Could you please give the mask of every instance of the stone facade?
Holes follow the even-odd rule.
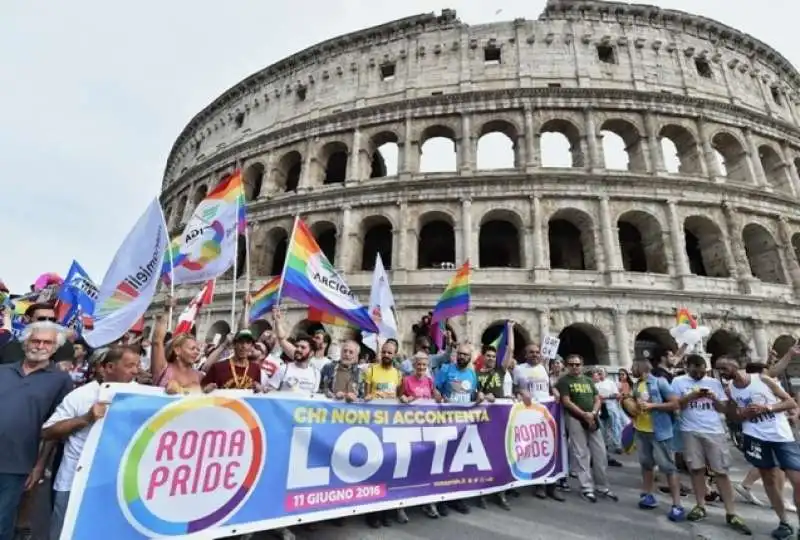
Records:
[[[304,217],[357,294],[366,300],[376,251],[391,261],[391,278],[406,346],[411,343],[410,325],[434,305],[455,266],[469,258],[473,267],[473,312],[452,323],[457,332],[478,343],[485,329],[509,317],[519,321],[523,338],[535,340],[567,330],[564,341],[595,363],[629,365],[638,341],[667,345],[677,306],[687,305],[718,331],[707,347],[712,356],[739,339],[763,357],[781,335],[798,335],[800,291],[800,176],[800,75],[778,52],[739,31],[701,17],[655,7],[596,1],[550,1],[539,19],[471,26],[460,22],[453,11],[411,17],[321,43],[269,67],[236,85],[195,117],[184,130],[168,156],[161,198],[170,227],[179,231],[195,205],[216,182],[238,166],[244,171],[248,202],[250,266],[254,289],[279,268],[294,215]],[[478,140],[491,133],[503,133],[513,143],[514,168],[482,171],[476,162]],[[420,173],[420,149],[431,137],[451,138],[457,151],[455,172]],[[216,303],[201,319],[200,336],[224,330],[230,311],[231,281],[219,281]],[[555,132],[568,140],[573,167],[544,167],[540,140]],[[628,170],[610,170],[603,156],[603,133],[621,136],[627,152]],[[398,172],[389,176],[377,147],[394,142],[398,149]],[[680,168],[668,173],[662,146],[664,138],[674,143]],[[290,306],[286,317],[296,325],[304,318],[304,310]],[[186,303],[196,290],[181,287],[178,302]]]

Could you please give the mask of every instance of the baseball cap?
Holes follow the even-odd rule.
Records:
[[[236,342],[246,341],[255,342],[255,339],[252,333],[249,329],[244,329],[237,332],[234,337],[233,341]]]

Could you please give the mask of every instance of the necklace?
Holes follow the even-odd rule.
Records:
[[[233,379],[233,388],[238,389],[247,389],[250,385],[250,378],[247,373],[249,365],[244,367],[244,371],[240,379],[237,373],[237,368],[233,362],[232,357],[229,361],[230,368]]]

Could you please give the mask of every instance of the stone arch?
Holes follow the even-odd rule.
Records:
[[[562,119],[550,119],[543,123],[539,131],[540,141],[540,162],[543,167],[584,167],[586,162],[581,143],[581,132],[572,122]]]
[[[293,150],[281,156],[273,172],[273,184],[280,192],[294,192],[298,189],[302,172],[303,162],[303,156],[299,151]]]
[[[184,223],[186,218],[186,210],[188,202],[188,195],[184,194],[179,197],[178,202],[176,207],[175,218],[175,224],[180,225]]]
[[[337,238],[338,234],[336,225],[328,221],[317,221],[310,228],[321,250],[331,264],[335,264],[336,251],[337,245]]]
[[[522,227],[522,220],[515,211],[497,209],[487,212],[481,220],[479,232],[479,268],[522,268],[522,252],[520,239]]]
[[[634,342],[634,357],[644,359],[659,358],[668,351],[677,352],[677,344],[668,329],[657,327],[648,327],[637,333]]]
[[[258,319],[251,322],[249,326],[249,329],[253,334],[256,339],[259,339],[262,334],[268,330],[272,330],[272,326],[267,320],[263,319]]]
[[[772,344],[771,349],[775,351],[779,359],[786,355],[791,348],[795,343],[797,341],[795,337],[791,335],[785,334],[776,338]]]
[[[647,164],[644,145],[638,128],[631,122],[621,119],[608,119],[601,125],[600,130],[603,140],[603,150],[607,169],[620,169],[635,172],[647,172]],[[621,157],[615,155],[621,149],[627,157],[627,164],[623,165]],[[619,148],[619,139],[622,143],[622,149]]]
[[[418,251],[417,265],[418,269],[433,268],[441,268],[443,264],[455,264],[455,240],[454,221],[450,215],[444,212],[432,211],[420,216],[417,251]]]
[[[608,343],[602,331],[595,327],[587,323],[574,323],[561,330],[559,334],[560,343],[558,353],[562,358],[566,358],[568,355],[577,354],[583,358],[585,365],[609,365],[609,350]]]
[[[360,232],[359,236],[361,241],[361,265],[360,269],[363,271],[370,271],[374,270],[377,255],[380,254],[383,265],[386,270],[391,269],[392,265],[393,231],[393,227],[391,221],[384,216],[375,215],[365,218],[361,223]]]
[[[340,141],[334,141],[326,143],[321,149],[319,156],[319,162],[324,166],[322,184],[327,185],[344,183],[347,175],[348,159],[349,150],[346,144]]]
[[[659,134],[664,163],[668,172],[686,175],[700,175],[702,171],[702,156],[693,133],[685,127],[677,124],[669,124],[662,127]],[[674,147],[669,150],[675,154],[669,155],[666,146],[667,140]]]
[[[531,342],[530,334],[526,328],[516,323],[513,330],[514,336],[514,351],[513,355],[515,359],[524,358],[524,351],[527,344]],[[488,325],[481,334],[481,345],[485,347],[492,344],[500,335],[508,321],[502,320],[497,320]]]
[[[579,270],[596,270],[597,266],[593,220],[586,212],[573,208],[563,208],[554,213],[548,221],[548,232],[550,263],[551,269]]]
[[[663,234],[659,221],[652,215],[646,212],[638,210],[634,210],[623,213],[618,219],[618,238],[624,270],[630,272],[644,272],[664,274],[668,273],[668,267]]]
[[[732,330],[724,329],[716,329],[709,337],[705,346],[705,350],[709,354],[712,368],[714,367],[718,357],[724,355],[729,355],[735,358],[745,358],[749,356],[750,350],[746,340],[740,335]]]
[[[419,143],[420,156],[419,160],[420,172],[455,172],[458,168],[456,145],[456,133],[451,127],[442,125],[433,125],[425,128],[420,134]]]
[[[229,334],[231,330],[229,323],[223,320],[216,320],[210,327],[206,334],[205,341],[211,343],[214,339],[215,335],[219,334],[223,338]]]
[[[265,171],[265,166],[261,163],[257,162],[250,165],[246,168],[243,175],[243,179],[245,198],[248,202],[257,199],[261,193]]]
[[[787,178],[783,160],[776,150],[770,145],[765,144],[758,147],[758,155],[763,169],[767,183],[773,188],[788,193],[792,193],[791,187],[787,183]]]
[[[369,148],[370,150],[370,178],[376,178],[397,176],[399,171],[399,138],[397,134],[391,131],[382,131],[373,136],[370,140]]]
[[[258,259],[264,262],[257,270],[258,275],[268,275],[273,276],[281,274],[282,272],[288,249],[289,233],[282,227],[274,227],[267,232],[264,238],[263,255]]]
[[[767,283],[786,284],[786,279],[778,245],[770,232],[760,224],[750,223],[742,229],[742,238],[752,275],[763,282]]]
[[[738,138],[732,134],[726,131],[719,131],[711,138],[711,144],[717,155],[717,160],[720,166],[722,175],[731,180],[747,183],[751,181],[747,159],[747,154],[744,146]]]
[[[495,169],[509,169],[519,167],[521,161],[518,149],[519,131],[516,126],[506,120],[492,120],[484,124],[478,132],[479,136],[476,149],[476,168],[480,170]]]
[[[721,229],[710,218],[698,215],[687,216],[684,222],[685,247],[691,273],[700,276],[718,278],[730,278],[730,272],[727,261],[727,249]]]
[[[192,197],[192,209],[196,208],[206,197],[208,193],[208,186],[205,184],[201,184],[196,188]]]

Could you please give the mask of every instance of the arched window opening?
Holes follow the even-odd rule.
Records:
[[[668,273],[668,268],[662,230],[656,218],[647,213],[639,211],[630,211],[622,215],[618,221],[618,236],[622,257],[623,266],[626,271],[633,272]]]
[[[725,177],[733,181],[746,182],[750,181],[749,173],[747,164],[746,153],[743,147],[737,139],[732,135],[726,132],[719,132],[712,137],[711,143],[714,150],[720,155],[716,158],[721,161],[721,165],[720,169]]]
[[[237,253],[236,266],[235,270],[237,279],[246,274],[247,256],[247,240],[244,235],[240,234],[237,239]]]
[[[399,167],[399,148],[397,135],[392,132],[382,132],[372,138],[370,143],[371,159],[371,167],[370,178],[392,177],[398,175]]]
[[[516,129],[509,123],[502,121],[488,122],[482,127],[478,141],[476,165],[478,170],[510,169],[518,166],[516,141],[517,137]]]
[[[186,218],[186,209],[188,201],[188,195],[184,195],[179,198],[178,203],[176,209],[176,225],[181,225],[185,222]]]
[[[796,259],[800,264],[800,233],[796,233],[791,237],[791,242],[794,253]]]
[[[197,207],[206,197],[208,192],[208,188],[205,184],[201,184],[203,185],[198,186],[193,195],[192,200],[192,205],[193,209]]]
[[[571,123],[565,120],[553,119],[544,123],[540,131],[540,155],[542,167],[566,168],[573,167],[585,167],[585,162],[581,146],[581,139],[579,130]]]
[[[337,236],[337,230],[335,226],[328,222],[319,222],[312,225],[311,230],[321,250],[331,264],[335,264]]]
[[[783,161],[776,151],[770,145],[763,145],[758,148],[759,156],[766,179],[769,185],[774,188],[791,194],[791,189],[787,184],[787,179],[785,174]]]
[[[442,264],[455,264],[455,235],[453,227],[451,223],[443,218],[433,218],[420,228],[418,247],[418,269],[433,268],[442,268]]]
[[[531,342],[530,335],[524,328],[517,324],[513,326],[514,346],[513,358],[518,359],[523,359],[525,355],[524,353],[526,345]],[[486,328],[481,337],[482,351],[497,340],[508,321],[497,321]],[[500,362],[502,359],[498,359]]]
[[[650,327],[639,332],[636,336],[634,342],[634,357],[648,360],[661,357],[667,354],[668,351],[677,352],[677,344],[667,328]]]
[[[428,128],[424,131],[420,140],[420,172],[456,172],[458,167],[457,164],[457,155],[455,143],[456,138],[454,132],[449,128],[442,126],[433,126]]]
[[[268,275],[276,276],[282,273],[287,253],[289,236],[283,228],[277,228],[270,231],[268,238],[267,248],[271,253],[272,257],[269,261],[268,270]]]
[[[718,329],[711,334],[705,346],[706,353],[709,354],[712,368],[714,368],[717,358],[723,355],[730,356],[737,359],[749,357],[750,349],[744,339],[736,333],[730,330],[722,329]]]
[[[800,175],[800,158],[796,158],[793,162],[795,169],[798,175]]]
[[[386,270],[391,269],[392,261],[393,229],[391,223],[384,218],[375,218],[366,220],[362,226],[363,233],[362,257],[361,270],[366,271],[370,271],[374,270],[377,255],[380,254],[383,265]]]
[[[662,128],[660,132],[661,145],[664,163],[667,172],[688,175],[699,175],[702,171],[702,156],[699,151],[694,137],[688,129],[677,125],[667,125]]]
[[[634,172],[643,172],[647,170],[644,151],[641,137],[636,127],[628,121],[615,119],[605,121],[600,129],[605,160],[606,169],[617,170],[626,170]]]
[[[218,320],[211,325],[206,335],[205,341],[209,343],[215,341],[215,338],[221,343],[224,337],[228,335],[231,331],[230,326],[227,322],[222,320]],[[220,337],[216,338],[218,334]]]
[[[291,151],[281,157],[274,174],[274,185],[284,192],[296,192],[299,185],[302,168],[302,155],[296,151]]]
[[[171,230],[172,226],[172,207],[170,206],[163,210],[164,212],[164,217],[166,225],[168,230]]]
[[[257,340],[260,337],[264,332],[272,330],[271,324],[267,320],[259,319],[254,321],[249,325],[249,329]]]
[[[771,233],[761,225],[751,223],[744,227],[742,238],[752,274],[756,278],[766,283],[785,284],[786,279],[778,247]]]
[[[596,270],[596,262],[594,244],[594,236],[591,218],[583,212],[572,209],[565,209],[557,212],[550,220],[548,224],[548,230],[550,265],[551,269],[578,270]]]
[[[566,359],[568,355],[577,354],[583,358],[585,365],[609,365],[608,346],[605,338],[600,330],[586,323],[576,323],[564,328],[559,335],[560,342],[558,352],[561,357]]]
[[[323,184],[326,185],[341,183],[345,182],[347,172],[348,152],[347,146],[340,142],[333,142],[325,145],[322,150],[323,161],[325,168]]]
[[[684,223],[684,229],[686,250],[691,272],[696,275],[717,278],[729,278],[730,274],[727,263],[727,249],[721,232],[715,223],[705,216],[689,216]]]
[[[313,336],[318,331],[327,332],[323,324],[319,322],[304,319],[295,324],[291,331],[290,335],[295,337],[301,335]]]
[[[243,180],[246,201],[252,201],[259,197],[262,189],[263,181],[265,170],[264,166],[260,163],[255,163],[251,165],[244,171]]]
[[[521,264],[519,234],[518,228],[508,220],[491,219],[486,221],[481,225],[479,235],[479,266],[483,268],[520,268]]]

